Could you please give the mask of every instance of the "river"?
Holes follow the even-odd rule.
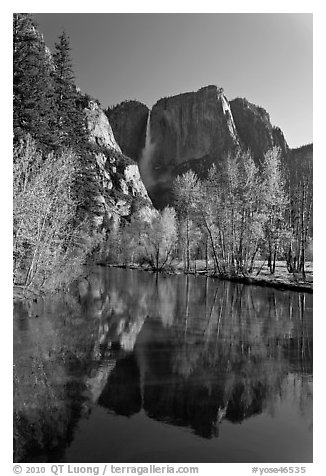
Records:
[[[200,462],[305,463],[312,462],[312,295],[308,294],[234,283],[198,276],[164,276],[142,271],[95,267],[68,293],[28,302],[16,302],[14,308],[14,461],[19,462],[56,462],[185,463]]]

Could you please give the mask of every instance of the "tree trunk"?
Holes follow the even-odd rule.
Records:
[[[274,248],[273,259],[272,270],[272,274],[275,274],[276,263],[277,247],[276,245]]]
[[[287,269],[289,273],[293,273],[294,269],[293,264],[292,244],[293,243],[290,243],[288,252],[285,257],[286,259]]]
[[[208,270],[208,241],[206,236],[205,249],[205,253],[206,269],[206,273]]]
[[[190,252],[189,235],[189,218],[187,215],[186,226],[187,224],[186,229],[186,269],[188,273],[190,269]]]
[[[271,243],[269,240],[269,244],[268,261],[268,265],[271,275],[272,273],[272,256]]]

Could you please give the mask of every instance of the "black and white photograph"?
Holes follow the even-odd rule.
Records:
[[[262,474],[261,467],[286,468],[288,473],[305,473],[313,461],[313,192],[313,13],[238,12],[152,12],[148,12],[82,13],[11,13],[13,69],[12,89],[13,305],[13,468],[26,468],[25,463],[51,468],[66,464],[70,475],[74,463],[84,465],[79,472],[99,474],[93,464],[145,466],[150,474],[165,472],[202,473],[195,464],[249,463],[248,471],[236,474]]]

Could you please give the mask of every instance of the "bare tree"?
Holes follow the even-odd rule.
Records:
[[[150,224],[145,225],[143,232],[140,239],[144,250],[145,257],[150,264],[153,270],[157,271],[161,271],[171,263],[176,245],[177,237],[177,230],[176,211],[171,207],[166,207],[159,216],[154,217]]]
[[[289,200],[285,188],[285,180],[281,169],[280,154],[280,150],[275,147],[265,154],[263,164],[263,196],[264,198],[263,209],[266,216],[265,227],[265,237],[268,248],[268,264],[271,274],[275,272],[276,257],[282,245],[282,241],[288,237],[288,230],[286,229],[285,212],[289,204]]]
[[[179,222],[179,231],[180,241],[183,252],[185,271],[189,271],[191,262],[191,250],[194,242],[198,240],[198,228],[197,224],[198,206],[200,200],[201,190],[201,185],[195,173],[191,169],[181,176],[177,177],[174,184],[174,190],[175,206],[178,214]]]
[[[26,141],[19,144],[14,151],[13,183],[14,197],[13,229],[14,233],[14,281],[22,283],[27,287],[42,287],[46,282],[53,281],[53,275],[63,275],[65,269],[73,273],[74,263],[77,267],[85,257],[92,246],[92,239],[88,232],[86,222],[76,223],[75,218],[76,211],[78,206],[73,189],[75,177],[78,172],[78,159],[72,151],[67,150],[58,155],[50,154],[44,157],[37,151],[34,141],[29,136]]]

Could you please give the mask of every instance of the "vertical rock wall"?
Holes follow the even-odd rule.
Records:
[[[237,98],[229,102],[232,112],[236,128],[242,144],[245,149],[250,149],[255,159],[258,160],[263,156],[265,152],[274,146],[280,147],[283,153],[287,153],[288,147],[282,132],[279,128],[272,126],[269,115],[266,110],[251,103],[243,98]]]
[[[260,163],[265,152],[275,146],[280,147],[283,159],[288,160],[290,156],[288,145],[281,130],[271,124],[269,115],[266,110],[242,98],[238,98],[229,102],[224,94],[223,89],[213,85],[198,89],[200,90],[161,99],[155,103],[150,113],[146,105],[133,101],[127,101],[108,111],[110,120],[115,137],[123,153],[138,161],[143,181],[155,206],[160,208],[173,201],[171,191],[174,178],[179,174],[191,169],[203,178],[213,163],[219,163],[223,155],[238,148],[251,151],[255,160]],[[146,125],[149,117],[151,145],[146,151],[146,160],[144,161],[144,149],[146,142]]]
[[[141,103],[136,101],[126,101],[113,108],[106,111],[115,137],[123,153],[135,161],[138,161],[142,150],[145,145],[146,125],[149,112],[148,107]]]

